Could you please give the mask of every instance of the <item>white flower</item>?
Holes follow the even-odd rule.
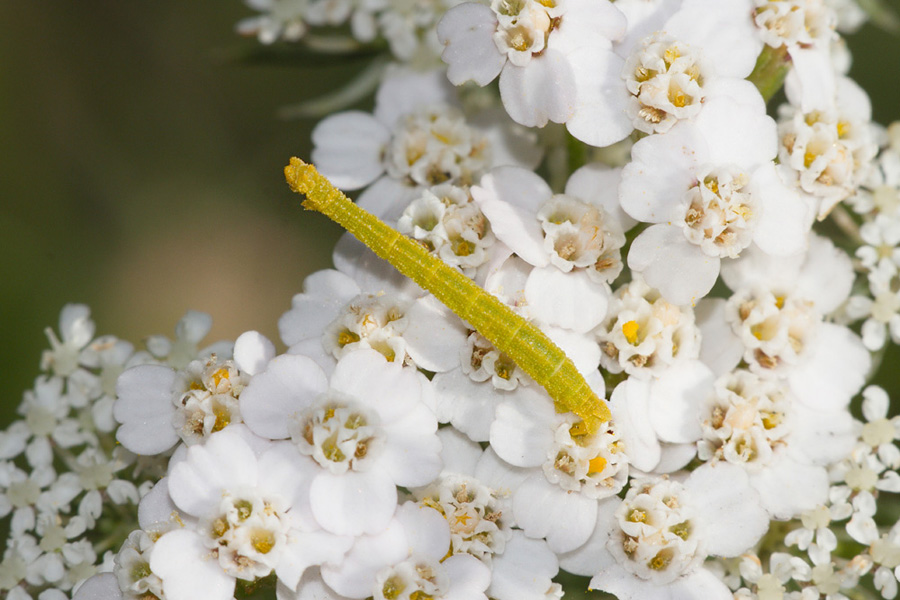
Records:
[[[65,377],[73,374],[80,365],[81,352],[93,338],[95,330],[95,324],[90,318],[90,310],[87,306],[79,304],[66,304],[60,314],[59,326],[61,341],[50,327],[45,332],[51,344],[52,350],[46,351],[42,357],[42,369],[47,370],[52,369],[55,374]]]
[[[117,439],[128,449],[138,454],[151,455],[166,451],[180,440],[190,445],[204,441],[210,434],[222,430],[230,424],[241,422],[238,399],[250,377],[242,373],[233,360],[221,360],[214,355],[207,360],[195,360],[179,371],[162,365],[138,365],[123,372],[117,383],[117,399],[114,405],[114,416],[122,425],[117,432]]]
[[[837,571],[833,562],[815,565],[811,570],[810,585],[804,588],[804,592],[810,598],[815,598],[824,595],[827,600],[848,600],[847,596],[840,593],[840,589],[852,589],[855,585],[855,574]]]
[[[181,512],[197,520],[196,525],[162,534],[150,556],[150,570],[161,578],[163,588],[169,600],[187,599],[209,585],[206,598],[231,598],[235,578],[251,580],[274,572],[287,586],[294,588],[307,567],[329,560],[338,560],[349,547],[352,540],[321,531],[309,511],[309,496],[314,470],[311,464],[299,460],[291,444],[285,442],[265,443],[254,450],[242,434],[232,428],[212,435],[206,444],[189,447],[184,458],[171,468],[168,483],[169,496]]]
[[[7,544],[0,567],[0,590],[14,590],[18,589],[24,592],[18,584],[34,582],[38,584],[42,583],[42,579],[35,579],[33,568],[36,560],[43,554],[38,546],[34,537],[29,535],[19,536],[12,535]],[[14,596],[11,591],[10,597]]]
[[[387,362],[376,351],[362,349],[342,356],[329,381],[319,367],[309,358],[297,355],[282,355],[272,360],[265,371],[256,375],[241,396],[241,412],[245,422],[256,434],[272,439],[291,438],[299,454],[297,463],[309,464],[314,474],[310,494],[311,508],[316,520],[327,530],[338,534],[355,535],[378,532],[387,526],[396,506],[398,486],[419,486],[430,482],[440,471],[440,442],[435,435],[437,423],[432,410],[433,400],[430,382],[413,369]]]
[[[895,215],[879,211],[871,220],[864,222],[860,228],[860,236],[865,244],[860,246],[856,251],[856,255],[867,269],[872,270],[876,269],[882,262],[886,262],[888,267],[896,269],[900,262],[900,225]]]
[[[164,596],[162,580],[151,571],[149,562],[151,553],[158,536],[152,536],[142,530],[136,530],[130,534],[115,558],[115,575],[120,589],[124,596],[130,600],[140,598],[146,594],[151,594],[162,600]]]
[[[603,367],[613,373],[625,372],[630,375],[644,379],[660,374],[677,361],[694,359],[699,356],[700,344],[700,334],[694,321],[694,314],[690,307],[674,305],[662,298],[658,291],[647,285],[638,275],[634,280],[616,290],[606,320],[595,330],[602,351],[601,362]]]
[[[510,490],[490,487],[475,475],[480,469],[483,475],[488,469],[498,466],[500,461],[481,460],[484,453],[480,447],[452,428],[445,428],[439,431],[443,447],[444,471],[435,483],[414,492],[421,503],[436,509],[448,520],[451,537],[451,553],[470,553],[491,568],[491,583],[486,592],[489,597],[499,600],[548,600],[559,597],[562,592],[561,587],[551,581],[558,571],[558,560],[544,540],[530,539],[520,530],[512,528],[515,524],[510,504]]]
[[[846,313],[851,319],[866,318],[861,328],[862,341],[868,350],[877,351],[884,347],[890,333],[890,339],[896,343],[900,338],[900,293],[895,288],[895,283],[900,277],[900,273],[895,262],[886,258],[880,258],[877,263],[871,266],[867,277],[869,286],[868,295],[855,295],[850,298],[845,308]],[[865,264],[872,255],[864,250],[875,250],[871,247],[864,246],[858,249],[857,254]]]
[[[796,581],[808,581],[811,574],[811,569],[802,559],[783,552],[773,552],[769,559],[769,572],[764,573],[760,559],[754,554],[742,555],[740,563],[740,572],[743,580],[755,586],[758,600],[774,600],[784,597],[785,587],[792,579]]]
[[[439,421],[452,424],[454,428],[476,441],[488,441],[490,426],[494,419],[496,407],[510,395],[518,397],[536,393],[531,378],[506,355],[498,350],[479,333],[474,331],[468,335],[465,346],[459,351],[459,368],[436,374],[432,380],[436,393],[436,413]]]
[[[755,11],[753,17],[761,38],[768,46],[776,49],[784,47],[789,56],[792,68],[785,85],[790,97],[795,98],[804,111],[826,108],[830,103],[835,83],[835,70],[831,57],[831,47],[838,39],[835,29],[837,19],[834,10],[823,0],[755,0]]]
[[[835,15],[823,0],[775,0],[767,3],[757,0],[754,20],[760,29],[760,34],[766,43],[775,49],[786,44],[791,50],[802,46],[821,45],[828,45],[836,36],[834,32]]]
[[[472,555],[490,565],[494,554],[503,554],[507,540],[512,536],[512,531],[507,521],[502,520],[504,504],[496,491],[485,486],[472,477],[458,474],[446,474],[426,488],[416,491],[416,496],[421,504],[435,509],[447,519],[451,532],[451,552],[456,553],[464,552]]]
[[[177,369],[185,367],[192,361],[202,357],[208,357],[214,354],[224,359],[229,358],[232,353],[233,344],[224,340],[198,350],[198,345],[209,332],[212,326],[212,318],[208,314],[196,311],[188,311],[176,325],[175,330],[175,340],[170,340],[161,334],[148,337],[146,341],[147,348],[154,357]]]
[[[895,598],[897,594],[900,569],[900,546],[898,538],[900,531],[895,523],[888,534],[883,535],[871,543],[869,551],[872,560],[877,566],[873,579],[875,587],[882,593],[882,597],[888,599]]]
[[[283,341],[290,346],[289,353],[307,355],[313,359],[329,373],[340,358],[359,349],[370,349],[379,352],[387,361],[414,365],[433,372],[446,371],[458,365],[455,354],[465,342],[466,331],[458,318],[432,296],[422,296],[421,290],[408,284],[397,287],[391,284],[387,263],[379,261],[379,272],[386,276],[373,281],[357,281],[338,270],[324,270],[312,274],[304,280],[303,291],[292,298],[292,308],[279,319],[279,328]],[[363,287],[368,283],[380,287]]]
[[[512,167],[500,167],[483,177],[480,183],[472,188],[471,193],[491,223],[495,236],[524,260],[535,267],[528,276],[524,289],[528,314],[539,322],[584,333],[597,325],[604,316],[610,292],[608,283],[616,277],[621,269],[619,250],[625,242],[621,224],[617,218],[618,210],[614,199],[599,193],[579,198],[576,193],[583,190],[583,182],[576,180],[566,194],[554,194],[544,180],[530,171]],[[587,177],[604,178],[586,170]]]
[[[410,201],[419,195],[421,188],[444,183],[467,185],[475,182],[493,166],[509,164],[533,167],[540,159],[540,153],[526,135],[503,126],[495,115],[490,117],[485,125],[469,124],[456,104],[454,95],[439,70],[426,73],[398,73],[384,80],[378,90],[374,114],[351,111],[330,116],[318,124],[312,134],[314,146],[312,157],[319,170],[341,189],[354,190],[373,184],[358,199],[359,205],[379,216],[394,221]]]
[[[705,437],[699,444],[699,456],[703,461],[715,457],[736,464],[764,464],[770,462],[774,452],[790,432],[792,418],[790,393],[779,383],[760,379],[749,372],[739,370],[716,381],[716,395],[710,398],[704,412],[703,428]]]
[[[632,466],[645,472],[665,473],[675,471],[683,467],[694,457],[696,450],[695,442],[701,437],[701,406],[712,393],[713,375],[707,367],[697,360],[682,360],[650,379],[632,377],[617,385],[611,396],[610,407],[624,446],[625,453]]]
[[[698,445],[701,460],[722,460],[746,468],[752,485],[759,493],[763,506],[774,518],[785,519],[814,508],[827,500],[829,483],[825,465],[844,456],[852,447],[856,439],[856,430],[851,416],[846,410],[824,411],[812,410],[796,401],[784,381],[762,378],[748,371],[738,370],[717,379],[715,393],[708,398],[701,411],[703,438]]]
[[[871,213],[882,214],[895,218],[900,207],[900,153],[895,149],[889,146],[882,149],[880,154],[874,162],[863,187],[848,199],[854,210],[861,214]],[[900,131],[898,126],[895,130]]]
[[[622,206],[631,217],[654,224],[637,237],[628,255],[628,265],[674,304],[692,304],[708,293],[717,279],[721,260],[736,257],[753,242],[768,253],[778,255],[792,254],[804,248],[812,217],[810,204],[802,196],[781,182],[771,162],[777,151],[775,124],[765,113],[765,105],[755,88],[747,82],[732,82],[728,93],[707,99],[697,117],[673,127],[666,135],[650,136],[636,143],[632,152],[633,160],[624,169],[619,189]]]
[[[865,422],[861,434],[862,441],[876,451],[879,461],[889,469],[897,469],[900,465],[900,449],[893,443],[900,435],[900,416],[895,416],[889,419],[888,414],[890,403],[887,393],[881,387],[870,385],[862,391],[863,398],[862,409]]]
[[[833,485],[830,492],[832,504],[846,504],[858,495],[871,495],[875,498],[879,491],[896,492],[900,491],[900,476],[896,471],[889,469],[882,463],[869,445],[861,441],[844,459],[831,465],[830,474],[832,481],[844,483],[840,485]],[[852,511],[868,511],[872,503],[868,500],[852,503]]]
[[[50,453],[39,448],[51,440],[62,447],[69,448],[85,443],[96,444],[97,440],[95,435],[74,418],[71,396],[62,392],[65,382],[64,378],[43,376],[36,379],[33,390],[26,391],[19,409],[31,435],[25,449],[26,455],[33,466],[38,466],[34,461],[40,456],[49,461],[52,457]]]
[[[644,40],[642,50],[630,55],[626,61],[623,70],[626,87],[631,95],[627,104],[627,113],[635,128],[646,133],[666,133],[677,121],[697,117],[706,96],[703,84],[710,80],[713,72],[699,49],[690,46],[663,32],[657,32]]]
[[[237,32],[246,35],[256,35],[261,43],[270,44],[279,39],[291,41],[299,40],[308,31],[304,18],[310,10],[310,0],[249,0],[248,4],[255,9],[266,13],[242,20],[237,25]]]
[[[28,472],[18,468],[12,462],[4,461],[0,465],[0,514],[3,518],[12,513],[10,524],[10,534],[12,538],[18,537],[34,527],[36,518],[35,507],[41,504],[42,497],[46,494],[48,489],[53,489],[58,483],[57,475],[49,465],[32,469]],[[81,490],[77,489],[72,498]]]
[[[811,235],[808,252],[776,259],[751,247],[737,260],[723,265],[722,278],[735,293],[727,302],[721,312],[713,310],[704,328],[704,339],[716,339],[715,349],[721,357],[703,355],[712,364],[727,355],[729,359],[716,367],[720,373],[734,368],[742,355],[751,370],[763,376],[786,378],[798,401],[814,409],[833,410],[843,408],[861,387],[870,364],[870,357],[857,336],[847,328],[823,321],[823,316],[833,312],[848,296],[853,280],[852,266],[847,256],[825,238]]]
[[[394,56],[401,61],[421,61],[423,54],[434,58],[441,51],[432,29],[446,7],[456,4],[453,0],[428,0],[411,3],[386,0],[247,0],[248,5],[264,14],[239,21],[237,31],[244,35],[255,35],[262,44],[271,44],[278,40],[294,42],[303,40],[311,27],[336,27],[349,23],[350,32],[356,41],[370,44],[379,33],[387,41]],[[337,47],[348,51],[355,46],[352,39],[324,40],[310,36],[305,38],[312,49]]]
[[[443,553],[446,546],[440,536],[441,542],[411,543],[410,558],[377,573],[374,598],[380,600],[393,600],[398,592],[413,597],[418,592],[419,596],[445,600],[458,599],[486,600],[485,590],[490,579],[489,568],[469,554],[457,554],[447,557]],[[429,521],[434,519],[430,508],[415,508],[407,503],[398,512],[398,519],[407,524],[407,534],[413,541],[428,539],[428,530],[422,530],[420,523],[411,523],[407,513],[416,512],[425,513],[415,519],[421,521],[427,513]],[[415,526],[418,530],[410,531]]]
[[[600,93],[594,78],[618,71],[621,61],[611,50],[611,41],[621,38],[625,31],[626,22],[622,14],[608,1],[561,0],[547,3],[534,0],[493,0],[490,7],[468,2],[451,9],[437,26],[438,39],[446,46],[441,58],[449,65],[447,77],[457,86],[471,79],[483,87],[500,74],[500,93],[506,110],[515,121],[524,125],[542,127],[549,121],[568,124],[573,135],[590,144],[605,146],[624,138],[631,130],[627,122],[601,133],[576,124]]]
[[[840,78],[837,83],[834,107],[820,110],[804,111],[786,104],[779,111],[779,159],[781,164],[788,168],[786,172],[801,190],[819,198],[818,218],[823,220],[837,203],[851,195],[865,180],[877,151],[871,124],[871,105],[867,94],[849,78]]]
[[[490,250],[495,240],[488,221],[472,199],[468,189],[447,184],[443,184],[423,191],[421,196],[410,202],[399,219],[397,226],[398,231],[420,241],[447,264],[457,267],[469,277],[474,277],[477,268],[486,263],[491,256]]]
[[[576,116],[567,123],[570,132],[577,138],[591,144],[603,146],[620,139],[633,127],[645,132],[666,132],[678,119],[689,119],[696,115],[703,103],[716,95],[716,83],[744,79],[752,70],[762,45],[758,39],[747,16],[752,6],[748,0],[732,0],[713,2],[691,0],[680,4],[657,2],[638,6],[625,2],[622,10],[629,14],[629,31],[623,41],[612,48],[618,56],[613,60],[597,53],[581,52],[577,64],[591,77],[579,90]]]
[[[675,597],[685,599],[730,599],[733,595],[724,584],[701,565],[708,555],[737,556],[756,543],[768,527],[768,516],[759,504],[758,497],[750,488],[744,471],[729,464],[702,465],[682,483],[664,478],[634,480],[623,501],[613,498],[601,501],[596,528],[585,545],[561,557],[561,566],[570,572],[592,576],[591,587],[612,593],[622,600],[653,597]]]
[[[571,414],[557,414],[548,398],[544,394],[518,398],[500,405],[490,431],[491,448],[507,465],[503,464],[490,452],[480,459],[491,466],[497,481],[485,480],[489,484],[500,488],[503,478],[512,478],[512,503],[515,520],[529,538],[545,537],[551,549],[557,552],[569,551],[585,542],[596,520],[597,500],[619,493],[628,476],[628,460],[615,425],[611,422],[592,435],[579,434],[576,429],[577,417]]]
[[[112,400],[115,394],[115,385],[119,374],[127,367],[148,360],[147,352],[135,353],[132,343],[117,339],[113,336],[101,336],[89,344],[82,352],[82,364],[93,373],[99,371],[95,376],[76,383],[81,389],[81,393],[88,399],[93,401],[97,404]],[[100,428],[101,431],[110,432],[115,427],[113,422],[107,427]],[[98,413],[95,409],[93,414],[97,422]],[[101,426],[98,421],[95,425]]]
[[[340,564],[329,564],[322,567],[322,579],[342,597],[360,598],[372,597],[379,600],[430,598],[446,600],[487,600],[484,592],[490,581],[490,569],[479,560],[468,554],[449,555],[450,538],[447,521],[438,511],[408,501],[399,508],[387,529],[378,534],[359,538]]]

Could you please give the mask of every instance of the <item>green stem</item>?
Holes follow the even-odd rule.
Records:
[[[554,192],[559,193],[563,191],[570,173],[568,161],[568,147],[567,138],[568,134],[564,126],[556,123],[549,123],[540,132],[542,145],[545,149],[545,163],[548,183]]]
[[[566,144],[568,168],[567,170],[569,175],[573,173],[579,168],[588,163],[588,149],[587,145],[576,138],[566,131]]]
[[[782,86],[790,68],[790,59],[786,46],[776,48],[766,45],[758,57],[754,70],[747,79],[757,87],[766,102],[768,102]]]
[[[275,592],[277,580],[274,572],[266,576],[249,582],[238,578],[234,597],[238,600],[274,600],[276,596]]]
[[[839,204],[834,207],[831,213],[832,220],[835,224],[849,239],[855,246],[864,245],[865,243],[861,236],[859,226],[844,205]]]

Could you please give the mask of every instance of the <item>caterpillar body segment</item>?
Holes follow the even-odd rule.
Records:
[[[500,351],[507,355],[549,393],[559,410],[572,412],[582,419],[578,432],[588,434],[596,431],[612,417],[605,402],[596,395],[565,353],[541,331],[461,273],[431,254],[420,244],[405,236],[352,202],[311,165],[294,156],[284,171],[287,182],[292,190],[305,196],[303,207],[323,213],[347,230],[379,256],[433,295],[487,339]]]

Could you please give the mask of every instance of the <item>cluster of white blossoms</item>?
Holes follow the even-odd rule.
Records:
[[[159,369],[206,381],[202,366],[231,354],[231,343],[219,343],[200,350],[198,345],[212,327],[209,315],[190,311],[177,325],[175,340],[153,335],[146,340],[146,350],[136,351],[133,344],[110,335],[97,337],[88,307],[71,303],[62,309],[58,330],[46,329],[51,347],[42,354],[41,373],[31,390],[26,391],[18,412],[21,417],[0,433],[0,513],[6,540],[0,568],[0,595],[11,600],[58,600],[69,598],[72,590],[97,572],[109,571],[118,564],[121,572],[143,572],[141,557],[151,543],[148,534],[135,535],[138,502],[166,474],[166,460],[132,453],[115,440],[124,431],[114,417],[122,400],[116,389],[122,384],[121,374]],[[194,441],[193,426],[202,431],[203,423],[195,419],[183,420],[183,416],[203,404],[211,408],[208,391],[202,400],[197,387],[184,394],[185,406],[176,421],[174,398],[169,398],[167,429],[156,431],[169,439],[166,447],[174,445],[179,433]],[[161,587],[149,571],[140,586],[119,578],[137,596]],[[191,357],[201,359],[187,364]]]
[[[15,600],[231,600],[238,597],[289,600],[547,600],[596,590],[623,600],[841,600],[896,597],[900,586],[900,417],[891,417],[889,394],[871,380],[888,342],[900,343],[900,125],[874,125],[867,93],[846,76],[850,58],[838,32],[852,32],[866,16],[852,0],[498,0],[479,2],[375,0],[249,0],[261,14],[238,25],[267,43],[297,39],[326,52],[385,41],[397,63],[375,71],[374,109],[330,113],[312,132],[312,162],[337,187],[358,193],[356,203],[397,230],[367,229],[369,249],[348,235],[334,249],[334,268],[310,274],[280,320],[278,342],[251,330],[230,343],[198,348],[211,323],[203,313],[188,313],[173,340],[149,337],[146,352],[113,337],[97,337],[85,306],[66,306],[33,390],[26,392],[18,420],[0,434],[0,518],[9,530],[0,569],[0,595]],[[586,408],[546,382],[568,364],[599,404]],[[521,330],[543,333],[567,359],[545,367]],[[481,289],[458,302],[430,291],[469,282]],[[459,278],[414,257],[409,248],[435,256]],[[768,104],[783,83],[786,103]],[[393,268],[422,275],[415,284]]]

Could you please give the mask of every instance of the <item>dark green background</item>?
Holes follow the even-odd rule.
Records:
[[[276,322],[307,273],[326,266],[338,231],[321,217],[300,210],[297,197],[288,192],[280,172],[290,154],[308,155],[311,122],[279,120],[277,110],[325,91],[365,64],[365,58],[338,64],[244,63],[232,59],[256,45],[234,34],[235,22],[253,13],[239,1],[129,0],[66,2],[4,0],[0,5],[0,345],[0,424],[9,420],[21,394],[37,374],[45,326],[56,325],[61,305],[74,301],[90,304],[100,333],[112,333],[136,342],[152,332],[171,335],[174,324],[188,308],[208,311],[216,319],[212,339],[232,338],[248,328],[276,337]],[[872,94],[876,118],[883,123],[900,117],[900,40],[870,26],[848,41],[856,59],[852,75]]]

